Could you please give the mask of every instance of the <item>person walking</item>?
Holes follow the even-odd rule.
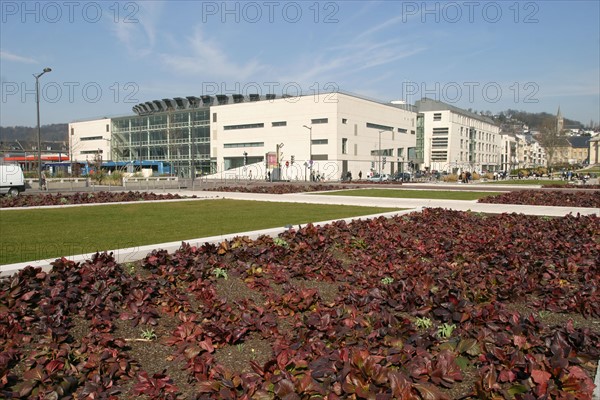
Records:
[[[45,171],[43,171],[41,175],[41,187],[43,191],[45,191],[47,190],[47,186],[46,177]]]

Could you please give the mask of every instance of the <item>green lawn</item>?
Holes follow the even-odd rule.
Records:
[[[487,196],[500,194],[500,192],[457,191],[431,190],[414,190],[392,189],[376,189],[362,189],[338,191],[326,192],[327,195],[353,196],[374,197],[403,198],[422,199],[455,200],[476,200]]]
[[[99,251],[190,239],[283,226],[290,224],[294,225],[380,213],[394,210],[390,208],[247,201],[222,199],[161,203],[138,203],[134,204],[5,211],[0,212],[0,264],[4,264],[80,254]]]

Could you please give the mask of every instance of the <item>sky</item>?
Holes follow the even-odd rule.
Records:
[[[339,90],[382,101],[404,100],[411,104],[425,96],[462,108],[495,113],[508,109],[555,113],[559,106],[564,117],[587,124],[600,121],[600,1],[576,1],[345,1],[28,1],[0,1],[0,34],[1,126],[36,126],[36,77],[47,67],[53,70],[39,77],[41,125],[132,114],[131,108],[138,103],[164,98],[237,93],[246,94],[307,95]]]

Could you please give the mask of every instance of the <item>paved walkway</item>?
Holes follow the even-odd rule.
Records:
[[[171,190],[167,192],[188,196],[196,195],[200,200],[220,198],[244,200],[279,202],[293,202],[315,204],[324,204],[385,207],[405,210],[361,217],[368,218],[382,215],[389,216],[419,211],[425,208],[442,208],[463,211],[469,211],[487,213],[518,213],[533,215],[561,217],[570,214],[593,215],[600,216],[600,208],[581,208],[491,204],[479,203],[472,201],[417,199],[393,198],[383,198],[329,195],[325,192],[317,193],[306,193],[275,195],[250,193],[179,190],[175,191]],[[164,249],[170,252],[177,250],[181,245],[180,241],[112,250],[117,262],[123,263],[136,261],[143,258],[154,249]],[[282,227],[254,231],[185,240],[192,245],[199,246],[205,243],[218,243],[225,240],[229,240],[237,236],[247,236],[254,239],[262,235],[276,236],[288,228]],[[10,275],[27,266],[41,267],[46,270],[50,269],[50,264],[55,258],[0,266],[0,277]],[[484,185],[469,185],[468,189],[487,191],[507,189],[503,187]],[[88,254],[66,256],[77,263],[92,258],[93,253]],[[447,185],[446,190],[458,189],[457,185]],[[314,224],[323,225],[332,221],[321,221]],[[358,217],[346,219],[347,223]],[[441,188],[442,184],[435,187]],[[459,189],[465,190],[465,186]]]

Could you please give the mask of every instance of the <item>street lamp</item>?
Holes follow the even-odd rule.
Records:
[[[32,75],[35,77],[36,83],[36,99],[37,121],[37,128],[38,162],[38,177],[39,189],[42,190],[42,167],[41,144],[41,138],[40,117],[40,113],[39,106],[40,102],[39,95],[39,78],[44,74],[52,71],[50,67],[45,67],[42,73]]]
[[[307,181],[308,171],[308,166],[310,162],[312,159],[312,126],[303,125],[303,127],[309,130],[309,156],[307,161],[305,164],[305,181]]]
[[[380,178],[379,179],[381,180],[381,139],[381,133],[390,131],[391,133],[391,130],[382,130],[378,132],[379,134],[379,141],[378,160],[378,174]]]
[[[275,178],[277,181],[281,180],[281,167],[280,163],[281,149],[282,148],[284,147],[284,143],[279,143],[281,144],[276,144],[276,164],[277,166],[275,172],[276,170],[277,175]],[[273,181],[273,175],[271,175],[271,181]]]

